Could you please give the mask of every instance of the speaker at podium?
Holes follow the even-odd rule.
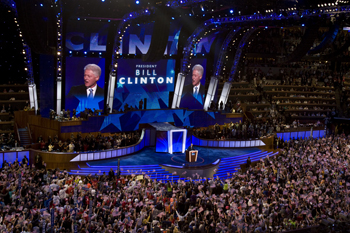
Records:
[[[198,154],[198,150],[190,150],[192,151],[187,150],[186,153],[186,161],[189,162],[196,162],[197,160]]]
[[[189,162],[196,162],[197,160],[198,154],[198,150],[195,150],[192,143],[191,143],[190,147],[186,150],[186,161]]]

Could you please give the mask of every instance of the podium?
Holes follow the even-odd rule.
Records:
[[[198,154],[198,150],[192,150],[190,151],[186,150],[186,161],[189,162],[196,162],[197,160]]]

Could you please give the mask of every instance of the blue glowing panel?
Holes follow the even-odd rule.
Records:
[[[173,148],[173,152],[182,152],[183,136],[183,132],[174,132],[172,133],[173,135],[173,142],[172,146]]]
[[[230,141],[224,141],[224,147],[230,147]]]
[[[14,152],[5,152],[4,155],[4,160],[5,160],[10,163],[13,163],[16,159],[17,155],[16,154],[18,153]]]
[[[3,159],[4,153],[0,153],[0,165],[2,168]]]
[[[323,130],[318,131],[320,132],[319,137],[322,138],[324,137],[325,133],[325,131]]]
[[[298,132],[298,138],[303,139],[305,138],[305,131],[302,131]]]
[[[283,133],[277,133],[277,138],[278,138],[282,139],[283,137]]]
[[[200,142],[200,146],[206,147],[207,145],[208,147],[208,141],[206,140],[201,140]]]
[[[24,158],[24,154],[26,156],[28,160],[28,165],[29,163],[29,151],[19,151],[18,154],[18,161],[21,162],[22,162],[22,159]]]
[[[81,125],[77,126],[65,126],[61,127],[61,133],[70,133],[79,131],[83,133],[104,131],[114,133],[114,132],[129,131],[133,131],[138,129],[139,124],[159,122],[174,122],[175,126],[202,127],[206,127],[217,123],[221,125],[232,122],[235,123],[241,121],[243,118],[226,118],[226,116],[218,112],[210,112],[181,109],[169,109],[167,110],[153,110],[133,111],[117,114],[111,114],[107,116],[95,117],[90,117],[87,121],[83,121]]]
[[[313,130],[313,138],[319,138],[319,130],[315,130],[314,132]]]
[[[298,137],[298,132],[291,132],[291,134],[290,138],[293,139],[297,139]]]
[[[241,141],[241,147],[246,147],[246,141]]]
[[[290,132],[286,132],[284,133],[283,134],[283,140],[285,141],[289,141],[290,139]]]
[[[65,108],[71,110],[75,109],[79,113],[87,108],[94,109],[103,109],[104,105],[104,90],[105,60],[104,58],[70,57],[66,57],[66,70],[65,97]],[[102,72],[97,82],[96,90],[94,92],[93,97],[88,97],[88,92],[87,90],[89,85],[93,85],[92,82],[85,83],[84,78],[84,67],[88,64],[95,64],[100,67]]]
[[[157,62],[144,62],[140,59],[120,59],[118,62],[118,80],[116,86],[113,104],[113,109],[120,110],[125,110],[125,104],[136,109],[159,109],[168,108],[169,104],[169,92],[174,91],[175,75],[174,69],[175,65],[175,60],[171,59],[164,59]],[[140,106],[141,99],[144,103]]]
[[[143,62],[142,59],[118,59],[118,78],[116,90],[117,93],[140,93],[157,92],[161,92],[174,91],[175,75],[174,69],[175,67],[175,59],[164,59],[157,62]]]
[[[157,131],[156,134],[156,152],[168,152],[168,132],[166,131]]]
[[[305,131],[305,138],[309,138],[310,136],[311,131]]]

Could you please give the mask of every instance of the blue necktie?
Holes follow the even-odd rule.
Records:
[[[93,97],[93,90],[91,87],[89,90],[90,92],[88,96],[89,99],[92,99]]]
[[[198,92],[198,87],[195,87],[195,90],[194,97],[197,98]]]

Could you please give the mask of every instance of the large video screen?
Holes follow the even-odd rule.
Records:
[[[138,109],[155,109],[168,108],[169,98],[169,92],[174,91],[175,75],[174,69],[175,65],[175,60],[171,59],[168,60],[164,59],[157,62],[144,62],[140,59],[119,59],[118,62],[117,81],[113,108],[119,110],[124,110],[125,105]],[[143,105],[141,106],[140,102],[142,99]]]
[[[105,58],[70,57],[66,57],[66,71],[65,94],[66,95],[65,102],[65,108],[71,110],[76,109],[77,113],[85,110],[85,108],[96,109],[103,109],[104,105],[104,76]],[[99,77],[97,72],[91,68],[84,71],[84,68],[89,64],[95,64],[101,68],[101,73]]]
[[[191,59],[191,69],[185,80],[180,104],[180,108],[197,109],[203,109],[205,99],[206,91],[205,81],[206,73],[206,59]]]

